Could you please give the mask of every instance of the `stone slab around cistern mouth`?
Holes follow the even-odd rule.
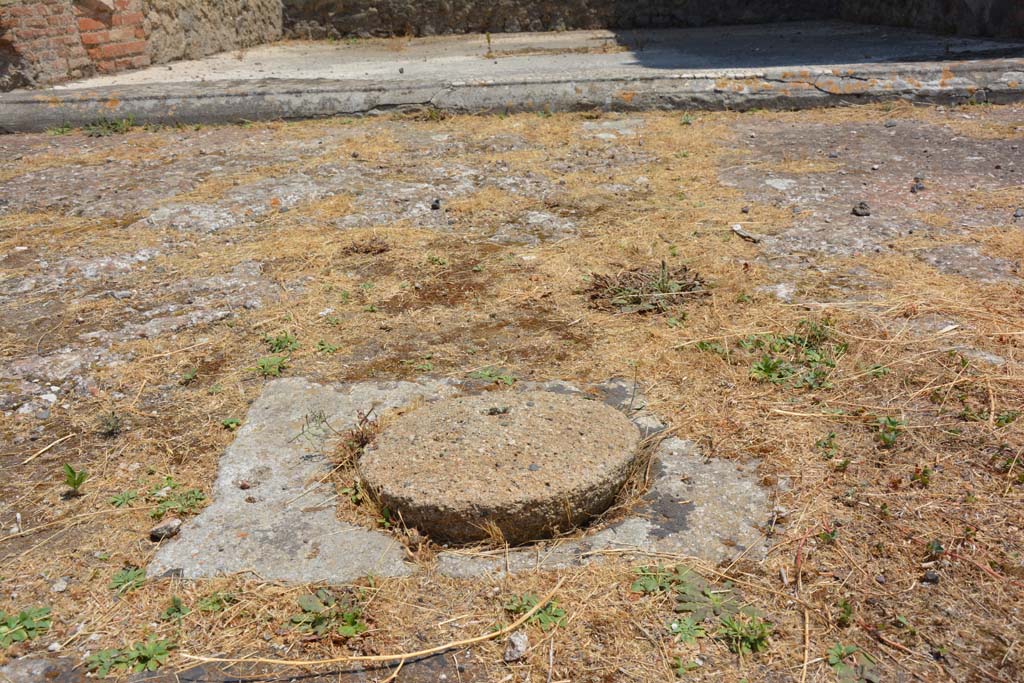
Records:
[[[663,423],[645,409],[645,402],[629,382],[618,380],[578,387],[564,382],[520,382],[508,391],[545,391],[586,395],[623,410],[644,435],[654,442],[649,491],[627,516],[573,537],[493,552],[469,548],[441,549],[433,567],[415,565],[407,549],[394,535],[340,521],[336,514],[337,497],[329,477],[333,465],[328,456],[341,434],[352,428],[371,409],[377,415],[422,401],[431,402],[480,391],[480,387],[455,381],[423,378],[415,382],[361,382],[334,386],[315,384],[299,377],[269,381],[221,459],[211,495],[213,502],[184,526],[178,536],[160,546],[148,569],[151,576],[170,574],[192,579],[247,573],[272,582],[344,584],[366,576],[396,577],[433,569],[445,575],[462,578],[540,568],[549,569],[586,564],[610,552],[668,553],[720,562],[744,552],[755,558],[763,552],[762,527],[769,517],[769,492],[758,484],[755,461],[740,465],[732,461],[703,458],[694,444],[671,436],[656,442]],[[310,415],[320,417],[311,429]]]

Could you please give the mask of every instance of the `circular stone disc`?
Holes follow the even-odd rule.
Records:
[[[586,522],[610,507],[639,459],[639,429],[621,412],[600,402],[577,396],[534,390],[530,392],[494,392],[445,400],[416,409],[391,422],[358,462],[359,474],[365,486],[408,526],[417,528],[439,542],[467,543],[492,537],[495,526],[511,544],[551,537]]]

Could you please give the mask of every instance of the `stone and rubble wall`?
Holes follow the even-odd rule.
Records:
[[[851,21],[908,27],[953,35],[1012,37],[1024,37],[1024,0],[841,0],[841,10],[838,16]]]
[[[613,28],[638,28],[747,23],[809,19],[820,16],[824,6],[833,6],[834,0],[601,0],[284,0],[285,19],[288,34],[297,37],[385,36],[405,35],[412,36],[480,32],[505,32]]]
[[[220,52],[250,47],[278,40],[282,34],[282,0],[145,0],[145,23],[148,37],[149,53],[154,63],[164,63],[179,59],[193,59]]]

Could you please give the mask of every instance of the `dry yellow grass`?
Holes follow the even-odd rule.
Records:
[[[757,247],[729,236],[729,217],[750,201],[718,179],[721,166],[745,162],[729,148],[738,114],[700,114],[689,127],[670,114],[646,114],[641,135],[620,140],[615,164],[564,174],[550,168],[559,158],[602,153],[603,144],[574,137],[583,116],[454,117],[439,121],[387,120],[354,123],[351,142],[324,153],[352,154],[414,177],[405,160],[430,134],[448,134],[467,144],[454,160],[470,166],[495,160],[566,183],[559,207],[489,187],[446,207],[463,224],[494,228],[530,207],[581,215],[581,238],[532,248],[505,247],[399,223],[341,232],[331,222],[357,200],[346,193],[170,250],[138,279],[142,290],[258,259],[280,296],[261,310],[239,312],[235,319],[163,338],[117,343],[123,363],[98,370],[98,388],[50,423],[54,435],[77,434],[1,484],[3,521],[23,510],[25,533],[0,536],[0,576],[8,583],[0,610],[46,601],[57,615],[51,637],[68,647],[120,647],[153,632],[192,654],[315,659],[408,652],[477,635],[511,619],[501,607],[510,596],[551,591],[559,576],[545,571],[465,582],[426,573],[411,578],[361,581],[356,588],[371,630],[359,639],[311,641],[285,627],[305,587],[287,587],[239,576],[192,582],[153,578],[142,589],[116,599],[106,584],[121,565],[144,566],[152,554],[147,503],[113,509],[106,499],[125,490],[145,491],[170,475],[184,488],[210,489],[218,457],[231,439],[220,420],[241,417],[264,383],[250,369],[265,351],[262,335],[288,329],[302,341],[287,373],[324,381],[411,377],[427,355],[435,375],[462,377],[480,367],[499,366],[520,378],[600,381],[612,376],[638,377],[654,410],[712,457],[756,462],[778,508],[767,554],[713,568],[693,558],[616,556],[566,572],[554,599],[568,612],[568,624],[545,634],[531,626],[532,649],[522,664],[501,664],[501,641],[474,646],[468,673],[485,680],[661,681],[671,679],[674,659],[706,663],[686,676],[699,680],[834,680],[825,652],[838,642],[863,648],[878,660],[887,680],[1015,680],[1024,672],[1021,631],[1024,419],[999,424],[1024,404],[1022,290],[1013,284],[982,285],[939,273],[913,257],[918,241],[899,242],[891,255],[835,260],[847,270],[857,269],[885,286],[836,290],[828,270],[793,275],[804,304],[787,304],[760,290],[779,276],[756,259]],[[629,590],[636,566],[657,562],[689,564],[720,582],[729,579],[776,627],[768,652],[739,658],[713,637],[687,646],[665,635],[673,610],[667,596],[639,596]],[[667,316],[637,316],[593,308],[584,294],[590,276],[664,261],[687,265],[712,285],[707,297],[676,307],[683,328],[667,325]],[[736,346],[748,334],[792,334],[805,319],[830,321],[836,338],[849,346],[825,388],[799,390],[755,381],[749,375],[754,357]],[[122,223],[22,214],[1,219],[0,245],[52,245],[57,239],[98,254],[120,250]],[[899,106],[759,115],[766,119],[834,124],[900,117],[956,126],[961,135],[989,135],[990,126],[920,109]],[[991,255],[1022,258],[1020,230],[993,228],[975,235]],[[58,468],[64,461],[87,467],[92,475],[80,499],[61,501]],[[318,121],[253,127],[281,139],[313,139],[340,124]],[[110,299],[66,303],[71,317],[116,321],[122,304]],[[755,232],[777,235],[794,220],[785,207],[758,205]],[[38,342],[7,329],[0,348],[7,357],[29,354]],[[114,440],[97,434],[97,420],[112,410],[123,416],[128,429]],[[905,420],[893,448],[878,446],[878,418]],[[178,623],[157,620],[173,594],[194,609]],[[221,613],[196,610],[200,598],[225,591],[237,598]],[[525,139],[527,150],[491,151],[485,145],[494,136],[511,134]],[[385,254],[350,253],[352,243],[373,238],[389,244]],[[794,158],[771,170],[823,172],[819,162]],[[987,365],[957,351],[963,346],[1001,356],[1005,365]],[[38,343],[56,349],[75,331],[56,328]],[[212,199],[229,186],[214,178],[192,196]],[[935,567],[943,576],[937,586],[921,587],[922,573]],[[67,593],[48,592],[58,576],[74,577]],[[168,237],[152,232],[133,235],[134,246]],[[331,357],[315,351],[320,338],[340,347]],[[194,384],[176,385],[187,368],[199,369]],[[36,444],[2,448],[21,459]],[[946,319],[960,322],[953,330],[925,326]],[[608,193],[601,184],[630,186],[629,193]],[[930,559],[928,543],[940,540],[944,552]],[[835,453],[815,445],[834,433]],[[702,341],[729,349],[724,356],[702,348]],[[850,624],[843,625],[842,603],[851,604]],[[991,196],[1001,206],[1019,194]],[[19,427],[2,417],[7,436]],[[175,655],[173,669],[190,665]]]

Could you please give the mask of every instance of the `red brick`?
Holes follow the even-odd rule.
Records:
[[[92,18],[86,17],[78,17],[78,27],[81,32],[89,31],[102,30],[107,28],[107,25],[102,22]]]
[[[99,72],[106,73],[112,73],[116,72],[116,67],[114,61],[96,61],[96,67]]]
[[[140,12],[131,12],[127,13],[117,14],[113,16],[112,22],[114,26],[134,26],[141,25],[144,20],[144,15]]]
[[[4,11],[11,17],[26,17],[38,15],[40,7],[33,5],[24,5],[22,6],[14,6]]]
[[[81,41],[83,45],[90,46],[108,43],[110,39],[108,31],[98,31],[94,32],[81,34]]]
[[[98,52],[101,59],[111,59],[119,57],[138,54],[145,51],[146,45],[145,41],[135,41],[133,42],[105,45],[99,48]]]
[[[14,31],[14,35],[21,41],[32,40],[37,39],[46,35],[46,32],[37,28],[19,28]]]

